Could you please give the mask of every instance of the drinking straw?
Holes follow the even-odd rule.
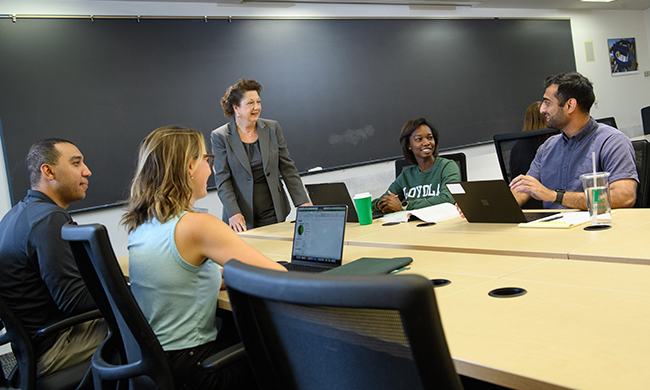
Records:
[[[595,152],[592,151],[592,163],[594,179],[594,187],[598,186],[597,185],[596,178],[596,165],[595,156]]]
[[[591,217],[592,221],[592,225],[596,225],[597,223],[597,211],[595,199],[596,187],[597,187],[596,170],[595,152],[592,152],[592,159],[593,179],[593,183],[594,189],[590,191],[589,192],[589,196],[591,199],[592,213]]]

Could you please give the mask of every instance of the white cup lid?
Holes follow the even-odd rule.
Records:
[[[362,193],[361,193],[354,195],[354,199],[360,199],[364,198],[371,197],[371,194],[368,192],[364,192]]]

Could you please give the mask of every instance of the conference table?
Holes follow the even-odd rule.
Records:
[[[650,338],[647,331],[650,320],[650,252],[645,237],[650,236],[650,209],[619,209],[614,212],[611,230],[585,231],[584,225],[566,229],[536,229],[520,228],[515,224],[473,224],[459,218],[441,222],[433,226],[419,227],[417,221],[384,227],[379,220],[368,226],[347,224],[343,263],[361,257],[387,257],[410,256],[415,260],[403,274],[414,273],[430,279],[447,279],[452,283],[434,289],[451,354],[458,372],[463,375],[515,389],[640,389],[650,387]],[[273,260],[289,260],[294,224],[286,222],[240,233],[243,239]],[[493,298],[487,293],[500,287],[518,287],[528,292],[519,297]],[[220,297],[220,306],[229,308],[227,295],[224,291]]]
[[[418,223],[413,222],[390,226],[385,226],[377,219],[371,225],[347,224],[345,243],[349,246],[408,249],[466,253],[585,260],[645,264],[650,265],[650,251],[647,250],[646,237],[650,237],[650,209],[618,209],[613,212],[611,229],[595,231],[587,231],[583,229],[587,224],[567,229],[545,228],[521,228],[514,224],[470,223],[461,218],[444,221],[432,226],[418,227]],[[289,222],[277,224],[255,229],[242,233],[242,237],[292,241],[293,224]]]

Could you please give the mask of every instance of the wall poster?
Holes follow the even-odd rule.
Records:
[[[634,74],[638,73],[638,67],[635,38],[617,38],[613,39],[608,39],[608,48],[610,61],[610,65],[612,76],[616,76],[630,74]]]

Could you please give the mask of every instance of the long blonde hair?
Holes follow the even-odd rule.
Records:
[[[126,213],[121,217],[121,224],[125,226],[129,233],[142,224],[155,218],[163,223],[185,211],[193,211],[190,202],[193,190],[189,169],[191,161],[199,158],[205,149],[205,142],[202,134],[195,130],[173,126],[165,126],[155,130],[146,137],[140,145],[137,168],[133,179]]]

